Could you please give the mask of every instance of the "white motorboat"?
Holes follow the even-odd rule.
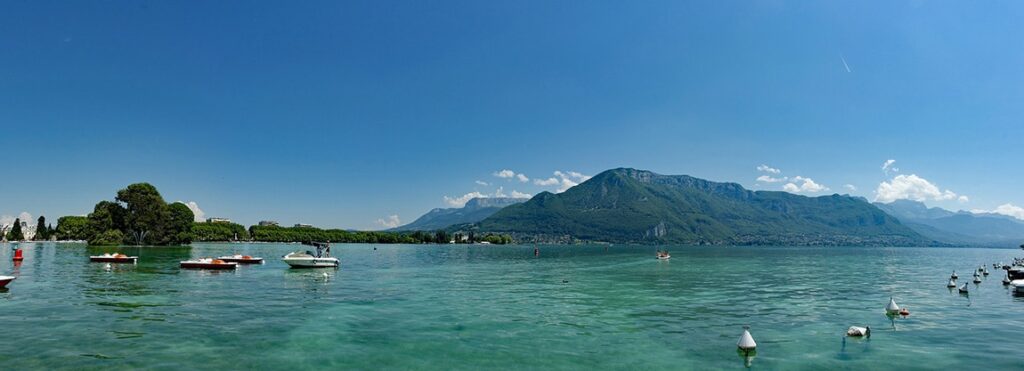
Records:
[[[658,251],[656,255],[657,259],[662,260],[667,260],[671,258],[671,256],[668,251]]]
[[[13,276],[0,276],[0,288],[4,288],[10,283],[17,278]]]
[[[1024,279],[1019,279],[1017,280],[1013,280],[1010,282],[1010,286],[1013,287],[1016,292],[1020,293],[1024,293]]]
[[[335,268],[340,266],[340,260],[330,256],[330,243],[325,243],[312,242],[307,244],[317,248],[316,254],[311,251],[301,252],[293,252],[284,256],[282,260],[292,268]]]

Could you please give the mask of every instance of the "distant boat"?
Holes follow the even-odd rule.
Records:
[[[17,278],[13,276],[0,276],[0,288],[4,288],[10,283]]]
[[[188,269],[215,269],[220,270],[233,269],[237,268],[237,263],[227,262],[219,259],[204,258],[200,259],[195,259],[180,262],[180,267]]]
[[[282,260],[292,268],[335,268],[340,266],[340,260],[330,256],[330,243],[314,242],[310,242],[305,244],[316,247],[316,254],[310,251],[302,252],[293,252],[282,257]]]
[[[671,256],[668,251],[658,251],[656,257],[660,260],[667,260],[671,258]]]
[[[90,256],[90,261],[94,262],[117,263],[137,263],[138,257],[136,256],[128,256],[124,254],[118,253],[111,254],[106,252],[105,254],[96,256]]]

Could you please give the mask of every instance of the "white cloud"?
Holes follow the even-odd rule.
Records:
[[[768,175],[761,175],[755,180],[759,182],[770,183],[782,182],[788,180],[788,177],[774,178]]]
[[[393,228],[397,227],[401,225],[401,221],[398,215],[391,215],[384,218],[377,219],[377,223],[387,228]]]
[[[992,213],[1010,216],[1019,219],[1024,220],[1024,207],[1021,207],[1008,203],[999,206],[995,209],[990,211],[977,209],[971,210],[972,213],[980,214],[985,213]]]
[[[960,195],[958,198],[958,202],[962,203],[966,203],[970,201],[969,200],[968,196],[964,195]]]
[[[806,192],[807,193],[816,193],[829,190],[829,188],[813,181],[814,179],[797,176],[792,178],[793,182],[788,183],[783,186],[783,190],[787,192],[796,193]]]
[[[30,225],[34,225],[36,221],[35,221],[30,213],[24,211],[19,214],[18,218],[19,218],[21,222],[25,222],[29,224]]]
[[[0,219],[0,226],[6,226],[13,225],[15,218],[15,217],[8,215],[3,215]]]
[[[757,167],[757,171],[765,172],[773,174],[779,174],[782,172],[778,169],[763,164]]]
[[[452,207],[463,207],[470,199],[475,198],[484,198],[488,197],[488,196],[479,192],[475,191],[473,192],[467,193],[461,196],[455,197],[444,196],[443,199],[446,204]]]
[[[476,180],[475,183],[478,185],[485,186],[489,186],[489,183],[480,180]]]
[[[505,169],[504,170],[498,171],[493,173],[492,175],[496,177],[503,178],[511,178],[515,176],[515,172],[511,170]]]
[[[549,186],[556,185],[560,183],[558,179],[553,177],[546,179],[536,179],[534,180],[534,184],[542,186]]]
[[[511,197],[514,198],[531,198],[532,196],[531,194],[519,192],[515,190],[514,189],[511,193]]]
[[[893,159],[887,159],[883,164],[881,168],[882,169],[884,173],[888,174],[891,172],[899,172],[899,168],[894,167],[892,166],[897,161]]]
[[[957,194],[949,190],[942,191],[935,185],[923,178],[919,177],[915,174],[909,175],[898,175],[889,182],[881,182],[875,192],[875,201],[886,203],[901,199],[907,199],[917,201],[934,200],[938,201],[953,200],[959,198]]]
[[[525,183],[529,181],[529,178],[523,174],[519,173],[521,174],[516,174],[516,178],[521,182]]]
[[[503,191],[503,187],[501,187],[499,186],[495,192],[494,195],[494,197],[501,198],[507,197],[505,193]]]
[[[193,201],[188,202],[176,201],[185,205],[193,212],[194,216],[194,222],[204,222],[206,219],[205,212],[201,209],[199,207],[197,203]]]
[[[845,188],[850,191],[853,192],[855,192],[857,189],[854,185],[850,184],[845,184],[844,187]]]

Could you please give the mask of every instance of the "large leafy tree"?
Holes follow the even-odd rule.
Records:
[[[90,220],[88,217],[76,216],[65,216],[59,218],[55,233],[58,239],[63,240],[88,240],[90,235]]]
[[[164,239],[164,244],[178,245],[191,243],[193,237],[191,229],[194,222],[194,214],[188,206],[179,202],[176,202],[167,206],[166,210],[167,217],[163,225]]]
[[[14,224],[11,229],[8,233],[7,238],[10,241],[19,241],[24,240],[24,236],[21,227],[21,223],[20,218],[14,220]]]
[[[116,202],[108,201],[99,202],[87,219],[87,239],[90,244],[105,245],[126,243],[158,245],[187,244],[192,240],[192,226],[194,215],[187,205],[179,203],[168,205],[154,186],[147,183],[136,183],[117,192]]]
[[[169,217],[167,205],[155,187],[147,183],[135,183],[117,192],[116,200],[125,205],[124,231],[128,235],[130,240],[134,238],[136,243],[151,244],[164,244],[166,231],[164,223]]]

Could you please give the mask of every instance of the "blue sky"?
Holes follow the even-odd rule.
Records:
[[[4,181],[0,183],[0,215],[81,215],[131,182],[146,181],[158,186],[168,201],[194,201],[210,216],[224,216],[249,225],[263,219],[345,228],[378,229],[397,218],[404,223],[473,191],[488,195],[553,191],[566,184],[553,173],[558,170],[571,182],[613,167],[631,167],[740,183],[752,189],[787,189],[810,195],[849,193],[873,199],[911,198],[952,209],[1014,211],[1023,204],[1024,160],[1024,48],[1019,48],[1024,4],[1011,2],[961,3],[895,2],[566,2],[232,2],[120,1],[86,2],[21,1],[0,3],[0,148],[5,148]],[[506,169],[529,178],[527,182],[493,175]],[[559,185],[537,185],[554,176]],[[758,183],[761,175],[782,180]],[[764,164],[779,173],[756,170]]]

